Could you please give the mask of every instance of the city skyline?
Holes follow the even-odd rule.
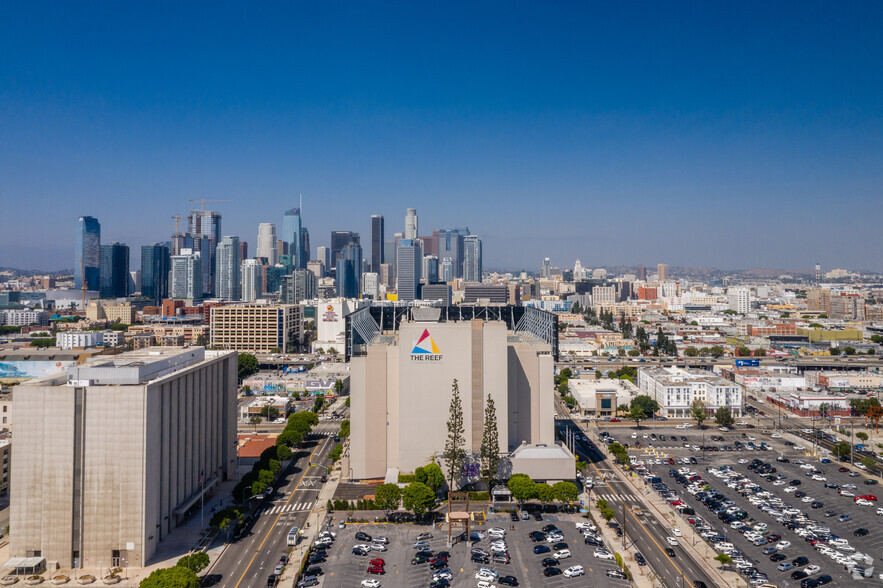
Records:
[[[646,4],[636,11],[617,6],[501,7],[467,5],[368,8],[354,3],[332,14],[319,7],[226,8],[183,6],[170,21],[163,11],[140,14],[134,26],[125,6],[93,12],[64,6],[48,15],[28,5],[7,6],[0,37],[5,137],[0,153],[4,213],[23,222],[7,223],[0,235],[0,266],[53,270],[71,268],[71,219],[90,214],[102,221],[103,240],[138,246],[162,240],[171,232],[169,216],[190,210],[190,199],[230,200],[215,208],[225,216],[224,233],[253,243],[259,222],[282,224],[282,213],[304,196],[305,224],[319,246],[333,229],[370,235],[370,215],[384,214],[388,233],[404,231],[402,210],[416,206],[426,227],[468,225],[483,238],[486,268],[536,269],[543,257],[608,266],[667,263],[723,269],[837,267],[883,270],[879,257],[883,144],[882,4],[841,5],[812,2],[790,7],[744,3],[736,7]]]

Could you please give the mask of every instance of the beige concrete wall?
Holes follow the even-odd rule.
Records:
[[[367,348],[367,355],[353,358],[351,365],[352,383],[359,383],[351,389],[351,426],[350,461],[354,478],[359,479],[381,478],[385,476],[388,464],[388,430],[394,427],[387,427],[387,360],[387,349],[385,345],[372,345]]]

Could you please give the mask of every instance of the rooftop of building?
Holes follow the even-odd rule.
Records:
[[[709,384],[731,386],[736,385],[714,373],[705,370],[675,367],[653,367],[651,368],[642,368],[641,372],[665,385],[669,385],[674,386],[687,383],[696,383],[700,382]]]

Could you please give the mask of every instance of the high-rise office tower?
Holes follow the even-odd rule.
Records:
[[[78,220],[76,234],[76,245],[74,264],[74,289],[82,289],[85,279],[86,289],[98,291],[100,287],[100,224],[96,218],[89,216],[80,216]]]
[[[206,294],[213,294],[215,290],[215,270],[216,262],[215,258],[217,245],[221,238],[221,212],[206,210],[191,210],[190,215],[190,233],[194,236],[193,250],[201,252],[204,269],[204,278],[203,289]]]
[[[482,242],[480,237],[476,235],[469,235],[463,238],[464,251],[463,274],[463,279],[467,282],[476,282],[480,283],[482,280]]]
[[[181,255],[181,252],[185,249],[194,250],[194,239],[192,234],[184,232],[177,232],[171,236],[171,240],[170,255]]]
[[[309,258],[308,235],[307,231],[302,225],[301,209],[298,207],[285,211],[283,221],[281,239],[288,244],[288,254],[292,256],[294,268],[305,268]],[[306,248],[304,241],[306,237]]]
[[[247,302],[253,301],[262,297],[262,265],[260,261],[256,259],[245,259],[241,265],[241,280],[242,284],[241,295],[241,300]]]
[[[321,246],[316,248],[316,260],[320,261],[323,264],[324,268],[329,269],[333,267],[331,263],[330,256],[330,249],[327,247]]]
[[[185,249],[179,255],[171,257],[171,282],[168,296],[173,299],[201,299],[203,295],[203,286],[202,281],[203,273],[200,253]]]
[[[542,266],[541,278],[549,278],[551,275],[551,261],[548,257],[544,259]]]
[[[345,298],[358,298],[360,290],[360,284],[362,261],[362,250],[360,245],[351,242],[343,247],[336,260],[335,271],[337,291],[338,296]]]
[[[646,267],[642,265],[638,265],[637,268],[636,275],[636,279],[640,281],[646,281]]]
[[[452,258],[446,256],[439,265],[439,273],[440,281],[446,283],[451,283],[454,279],[454,266]]]
[[[405,221],[405,226],[404,239],[415,240],[418,238],[418,220],[416,208],[408,208]]]
[[[663,282],[667,281],[668,277],[668,264],[658,264],[657,269],[658,281]]]
[[[424,284],[433,284],[439,282],[439,261],[437,257],[433,255],[425,255],[422,260],[422,268],[421,279]]]
[[[141,292],[141,270],[130,270],[127,285],[127,294],[131,296],[131,295]]]
[[[300,230],[300,240],[297,259],[298,269],[306,269],[306,265],[310,258],[310,250],[311,252],[309,233],[307,228],[303,227]]]
[[[130,251],[127,245],[114,242],[107,245],[100,245],[100,298],[117,298],[127,296]]]
[[[276,228],[274,224],[270,223],[260,223],[257,240],[257,244],[256,257],[266,259],[267,265],[274,266],[278,261],[278,253],[276,249]]]
[[[441,260],[447,258],[451,259],[453,270],[453,277],[449,281],[462,276],[463,246],[463,237],[457,230],[445,229],[437,229],[433,231],[433,236],[436,240],[436,245],[437,257]]]
[[[246,259],[248,259],[248,243],[244,241],[240,241],[240,252],[239,261],[240,263]]]
[[[371,215],[371,256],[370,271],[379,274],[380,270],[380,264],[385,263],[384,250],[384,217],[381,215]]]
[[[352,243],[360,246],[360,235],[351,231],[331,231],[331,249],[329,262],[334,266],[336,266],[336,261],[344,246]]]
[[[309,270],[297,269],[291,275],[282,277],[281,288],[280,302],[284,304],[298,304],[305,300],[311,300],[317,298],[318,288],[318,280],[313,272]]]
[[[397,296],[399,301],[409,301],[418,299],[419,273],[421,262],[420,252],[414,240],[408,239],[400,239],[397,250],[397,266],[396,270],[397,282]]]
[[[168,282],[170,267],[170,250],[164,244],[155,243],[141,246],[141,295],[151,300],[156,307],[161,304],[163,299],[168,296]]]
[[[217,267],[215,273],[217,282],[216,297],[225,301],[239,301],[241,296],[241,276],[240,245],[239,238],[235,236],[224,236],[217,247],[216,258]]]

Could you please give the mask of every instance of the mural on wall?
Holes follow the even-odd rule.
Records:
[[[31,379],[54,375],[64,372],[67,367],[74,365],[75,361],[14,361],[6,362],[0,361],[0,379]]]

